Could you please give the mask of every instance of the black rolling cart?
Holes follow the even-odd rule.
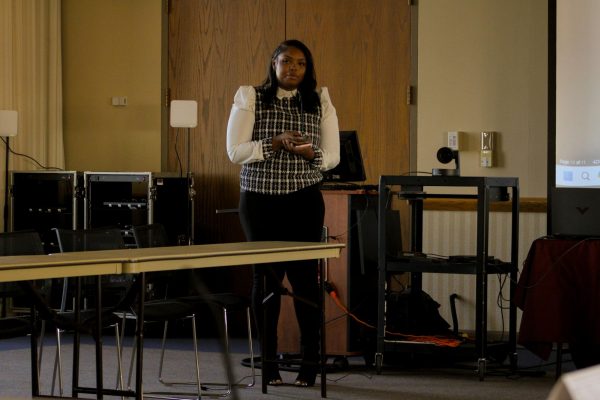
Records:
[[[183,177],[175,174],[144,172],[84,172],[85,199],[84,218],[84,228],[94,228],[110,226],[118,226],[121,230],[127,247],[134,247],[133,226],[145,225],[155,223],[159,223],[165,226],[169,245],[194,244],[194,227],[193,204],[194,200],[193,177]]]
[[[59,252],[58,246],[53,228],[77,229],[82,221],[83,209],[83,182],[81,173],[74,171],[11,171],[9,184],[10,192],[9,220],[8,225],[9,231],[35,230],[40,234],[46,254]]]
[[[452,351],[465,351],[472,354],[477,360],[477,370],[480,381],[484,379],[490,346],[503,346],[508,352],[511,368],[516,370],[516,307],[512,299],[516,288],[518,265],[519,197],[518,178],[504,177],[417,176],[381,176],[379,181],[378,214],[378,298],[377,347],[375,358],[377,373],[381,373],[384,352],[391,351],[418,352],[430,352],[435,351],[434,345],[400,340],[387,333],[386,326],[387,280],[390,273],[407,272],[411,274],[411,285],[413,292],[420,291],[422,287],[422,273],[472,274],[476,276],[476,323],[474,344],[462,345]],[[422,253],[423,237],[423,201],[430,198],[465,199],[474,199],[477,204],[477,217],[476,254],[472,257],[442,259],[429,257]],[[501,343],[492,343],[488,341],[487,319],[488,313],[487,295],[488,291],[488,276],[497,274],[509,275],[510,285],[509,327],[508,340]],[[386,221],[383,217],[391,195],[396,195],[410,203],[411,229],[410,252],[393,254],[386,247]],[[490,204],[497,201],[511,201],[510,261],[505,262],[501,261],[488,254]],[[458,188],[461,194],[429,193],[425,190],[435,190],[436,187],[449,187]]]

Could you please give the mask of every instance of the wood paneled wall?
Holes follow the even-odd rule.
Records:
[[[191,168],[195,175],[196,199],[196,241],[201,243],[243,240],[236,214],[214,214],[217,208],[237,208],[239,196],[239,166],[232,164],[226,155],[226,126],[235,91],[241,85],[258,85],[264,78],[271,53],[278,43],[287,38],[296,38],[305,42],[313,52],[319,85],[329,87],[342,130],[356,129],[359,134],[367,171],[368,183],[376,183],[380,174],[401,174],[408,170],[409,107],[405,101],[409,75],[410,18],[408,2],[394,0],[172,0],[169,18],[169,85],[172,99],[196,99],[199,104],[199,126],[191,130]],[[170,171],[179,169],[178,154],[185,170],[185,131],[170,128],[168,139],[168,164]]]
[[[192,99],[198,101],[198,127],[191,130],[191,168],[195,175],[196,203],[196,241],[200,243],[243,240],[236,214],[215,214],[215,209],[236,208],[239,196],[238,181],[239,167],[229,161],[226,151],[226,126],[235,91],[240,86],[259,82],[263,77],[272,50],[285,34],[284,0],[209,0],[197,1],[181,0],[172,2],[169,18],[169,86],[172,99]],[[179,169],[175,148],[179,151],[185,169],[185,132],[170,128],[168,144],[168,165],[171,170]]]
[[[329,88],[332,100],[337,110],[341,130],[358,130],[368,183],[377,183],[381,174],[401,174],[408,171],[409,161],[409,108],[406,103],[406,93],[410,69],[410,14],[407,2],[395,0],[304,0],[286,2],[287,38],[297,38],[305,42],[313,53],[316,63],[318,83]]]

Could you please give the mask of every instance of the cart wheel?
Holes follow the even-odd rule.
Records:
[[[513,352],[515,353],[511,353],[509,356],[510,367],[512,372],[516,372],[518,367],[518,356],[517,352]]]
[[[365,352],[363,355],[364,360],[365,362],[365,366],[369,368],[373,367],[375,363],[375,354],[372,352]]]
[[[486,373],[486,359],[482,358],[481,357],[478,361],[478,370],[479,380],[482,381],[483,381]]]
[[[335,369],[341,371],[345,371],[349,369],[349,363],[347,357],[341,356],[336,356],[333,361],[333,365]]]
[[[382,368],[383,359],[383,355],[382,353],[379,353],[375,354],[375,364],[376,372],[379,376],[381,374]]]

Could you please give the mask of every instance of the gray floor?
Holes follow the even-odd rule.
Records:
[[[554,382],[554,367],[546,364],[525,352],[520,352],[520,374],[511,374],[504,368],[490,365],[486,379],[480,382],[473,367],[468,365],[440,366],[433,362],[418,362],[384,367],[382,375],[377,375],[372,368],[367,368],[362,357],[349,358],[349,369],[328,373],[327,394],[329,399],[391,399],[414,400],[437,399],[443,400],[496,399],[515,399],[542,400],[546,398]],[[3,370],[0,376],[0,399],[30,399],[30,355],[28,339],[0,340],[0,364]],[[297,388],[291,385],[295,377],[295,372],[282,371],[282,376],[286,385],[279,387],[268,387],[268,394],[262,394],[259,375],[255,387],[235,390],[235,398],[246,400],[261,399],[320,399],[319,377],[314,388]],[[170,342],[174,349],[166,357],[166,376],[179,380],[193,379],[194,362],[189,341],[178,339]],[[200,341],[201,351],[201,378],[203,382],[223,381],[224,377],[224,360],[214,339],[204,339]],[[159,340],[146,338],[144,380],[145,391],[168,391],[173,389],[162,385],[156,380],[159,355]],[[237,339],[232,342],[233,353],[231,359],[235,380],[244,384],[249,383],[250,368],[243,366],[241,361],[248,356],[244,352],[245,340]],[[115,350],[112,338],[108,336],[105,340],[105,386],[116,385],[116,367]],[[83,346],[81,384],[93,386],[95,382],[93,363],[93,347],[89,341]],[[53,358],[53,337],[45,348],[41,379],[44,394],[48,394]],[[65,363],[65,393],[70,395],[71,370],[70,365],[72,350],[69,337],[62,350]],[[131,354],[129,341],[124,357],[127,363]],[[217,394],[214,390],[205,394]]]

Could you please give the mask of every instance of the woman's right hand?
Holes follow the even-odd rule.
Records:
[[[300,145],[310,143],[306,139],[300,132],[296,131],[284,131],[284,132],[274,137],[273,142],[273,147],[275,151],[282,150],[293,151],[294,147]]]

